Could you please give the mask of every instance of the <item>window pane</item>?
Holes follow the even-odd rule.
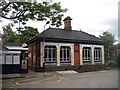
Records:
[[[66,60],[66,49],[64,49],[64,57]]]
[[[8,54],[10,55],[6,55],[6,64],[12,64],[12,55]]]
[[[94,60],[98,60],[96,61],[101,60],[101,48],[94,48]]]
[[[50,62],[55,61],[56,56],[55,58],[56,54],[56,47],[54,46],[45,46],[44,52],[45,58],[45,60],[43,61]]]
[[[0,64],[4,64],[5,60],[3,59],[5,59],[4,54],[0,54]]]
[[[62,50],[60,50],[60,57],[62,60]]]
[[[47,49],[44,50],[44,54],[45,56],[43,57],[47,58]]]
[[[20,55],[13,55],[13,64],[20,64]]]
[[[55,58],[55,49],[53,49],[53,58]]]
[[[70,61],[70,47],[62,46],[60,49],[60,61],[62,62],[66,62]]]
[[[49,52],[49,56],[47,57],[51,58],[51,50],[49,48],[48,54]]]
[[[5,55],[4,54],[0,54],[0,64],[5,64]]]
[[[83,50],[82,55],[83,53],[82,57],[83,55],[83,60],[86,61],[90,61],[91,59],[91,48],[89,47],[83,47],[83,48],[82,52]]]
[[[70,58],[70,50],[67,50],[67,58]]]

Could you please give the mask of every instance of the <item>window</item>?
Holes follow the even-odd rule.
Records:
[[[82,51],[83,55],[82,53],[83,58],[83,62],[91,62],[91,48],[89,47],[83,47],[83,53]]]
[[[94,48],[94,61],[96,62],[100,62],[102,59],[101,52],[102,54],[101,49],[102,48]]]
[[[56,62],[56,47],[54,46],[45,46],[44,51],[44,62]]]
[[[4,54],[0,54],[0,64],[4,64],[5,62],[5,58]]]
[[[12,64],[12,55],[10,54],[6,54],[6,64]]]
[[[20,64],[20,55],[18,54],[14,54],[13,57],[13,64]]]
[[[70,62],[70,47],[65,46],[61,46],[60,51],[60,62]]]

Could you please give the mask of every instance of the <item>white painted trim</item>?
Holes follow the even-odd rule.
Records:
[[[4,46],[10,50],[28,50],[28,48],[25,48],[17,46]]]
[[[44,63],[43,56],[43,42],[40,42],[40,67],[43,67],[43,61]]]
[[[71,65],[74,65],[74,44],[68,43],[57,43],[45,42],[44,44],[44,48],[46,45],[55,46],[56,46],[57,50],[57,66],[60,66],[60,47],[63,46],[69,46],[71,49]],[[59,50],[59,51],[58,52],[58,50]],[[42,57],[41,58],[42,60]],[[42,62],[41,61],[41,63],[42,63]]]
[[[82,50],[83,48],[81,44],[79,44],[80,48],[80,65],[83,65],[83,61],[82,54]]]
[[[60,66],[60,48],[61,47],[57,46],[57,57],[56,55],[57,59],[57,66]]]
[[[93,59],[91,60],[93,65],[94,63],[95,65],[94,58],[94,47],[93,45],[91,49],[92,51],[91,58]]]
[[[59,47],[64,46],[70,46],[70,47],[75,44],[67,43],[57,43],[45,42],[44,46],[45,45],[52,45],[58,47],[56,46],[61,46]]]
[[[85,44],[79,44],[83,47],[81,48],[86,47],[100,47],[101,48],[105,46],[103,45],[97,45]]]
[[[102,48],[102,64],[105,64],[104,52],[104,45]]]
[[[74,45],[71,45],[71,65],[74,66]]]
[[[85,44],[79,44],[80,46],[80,65],[83,65],[82,56],[82,51],[83,47],[91,47],[92,51],[92,64],[94,64],[94,48],[97,48],[95,47],[103,49],[102,50],[102,64],[104,64],[104,45],[97,45]]]
[[[0,53],[9,54],[13,54],[11,53],[16,54],[21,53],[21,51],[0,51]]]

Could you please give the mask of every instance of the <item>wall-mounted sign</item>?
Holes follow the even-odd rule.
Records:
[[[30,54],[29,52],[28,57],[31,58],[31,53]]]
[[[27,69],[27,60],[22,60],[22,69]]]

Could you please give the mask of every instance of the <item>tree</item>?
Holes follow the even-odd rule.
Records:
[[[60,2],[58,3],[54,3],[51,1],[44,1],[40,3],[34,2],[33,3],[27,2],[10,2],[8,3],[4,1],[5,2],[1,1],[0,2],[0,10],[1,12],[0,17],[3,18],[12,20],[14,23],[18,23],[18,21],[22,22],[22,24],[26,24],[26,22],[30,20],[43,21],[49,19],[51,21],[52,25],[56,25],[58,28],[61,24],[61,21],[63,16],[63,12],[64,14],[67,10],[66,8],[64,9],[61,8]]]
[[[26,23],[30,20],[37,21],[42,21],[47,20],[51,21],[51,25],[56,25],[58,27],[63,24],[61,22],[63,16],[63,12],[64,14],[67,10],[66,8],[64,9],[63,10],[61,6],[59,1],[59,3],[53,3],[53,1],[44,1],[40,3],[34,2],[33,3],[27,2],[8,2],[8,3],[5,1],[0,1],[0,18],[8,19],[14,22],[11,24],[13,25],[22,23],[22,25],[25,25],[23,28],[19,27],[16,32],[12,31],[12,27],[14,27],[10,25],[3,27],[4,31],[6,31],[6,33],[5,33],[8,39],[8,41],[10,41],[15,42],[13,41],[20,42],[24,42],[24,41],[29,39],[38,33],[37,29],[32,27],[27,26],[26,27]]]
[[[34,28],[29,26],[30,27],[26,27],[21,30],[17,29],[19,30],[19,33],[17,35],[17,40],[15,41],[23,43],[24,42],[30,39],[34,36],[38,34],[39,33],[37,29],[38,28]]]
[[[113,46],[113,45],[116,41],[115,36],[111,33],[107,31],[104,32],[100,35],[99,36],[105,43],[105,47],[109,47]]]
[[[14,42],[16,39],[16,33],[13,31],[12,30],[11,26],[12,28],[12,24],[9,24],[7,25],[4,27],[3,26],[3,31],[7,39],[7,41],[12,42]]]
[[[13,26],[10,24],[9,24],[7,25],[4,27],[3,26],[3,31],[6,37],[8,42],[16,42],[23,43],[27,40],[31,39],[31,38],[39,33],[37,29],[38,28],[29,27],[31,26],[22,28],[17,28],[17,31],[13,31],[11,27]]]
[[[113,45],[116,41],[115,36],[111,33],[107,31],[104,32],[100,35],[99,36],[105,43],[105,54],[106,62],[108,62],[111,58],[113,61],[114,57],[113,55],[115,54],[115,52],[114,45]]]

